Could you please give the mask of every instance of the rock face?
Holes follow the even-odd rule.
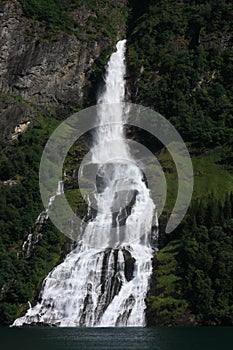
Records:
[[[15,0],[0,0],[0,46],[1,50],[0,61],[0,88],[1,92],[0,107],[1,112],[0,119],[0,138],[9,138],[10,133],[14,132],[16,126],[27,122],[38,114],[49,115],[58,118],[68,117],[74,111],[83,107],[83,101],[84,95],[83,90],[91,73],[93,63],[103,50],[114,45],[118,38],[103,37],[98,41],[92,41],[78,40],[77,36],[59,31],[48,34],[42,25],[25,17],[20,3]],[[73,18],[78,17],[83,23],[83,29],[89,14],[87,9],[83,8],[83,13],[78,9],[72,13]],[[124,6],[125,1],[119,0],[119,6]],[[125,27],[121,23],[121,28]]]

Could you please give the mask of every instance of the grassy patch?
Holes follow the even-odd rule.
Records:
[[[223,201],[226,197],[227,194],[233,191],[233,174],[224,165],[220,164],[224,150],[224,147],[218,147],[203,154],[192,157],[192,161],[194,174],[194,187],[192,199],[207,199],[211,194],[218,200]],[[167,199],[165,208],[165,212],[171,210],[175,203],[178,188],[177,177],[175,166],[169,154],[166,150],[162,150],[162,151],[158,158],[163,168],[166,177],[167,185]]]
[[[220,200],[225,200],[226,194],[233,191],[233,174],[229,172],[226,167],[220,164],[223,148],[218,148],[196,157],[192,159],[194,170],[194,176],[195,174],[194,183],[194,190],[193,194],[194,198],[204,198],[210,195],[210,194],[214,194],[214,197]]]

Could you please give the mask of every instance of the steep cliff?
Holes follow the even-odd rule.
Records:
[[[0,66],[0,87],[1,91],[0,106],[1,113],[0,118],[0,137],[9,138],[17,125],[31,120],[39,114],[61,119],[67,117],[74,111],[83,107],[84,103],[84,89],[87,95],[91,87],[88,82],[93,70],[93,65],[98,57],[104,52],[105,56],[112,48],[118,38],[124,36],[125,27],[124,16],[116,16],[119,12],[124,10],[125,1],[115,1],[113,7],[110,1],[100,2],[93,8],[84,2],[82,6],[67,7],[66,16],[75,27],[71,29],[61,28],[46,21],[39,17],[35,21],[35,16],[30,17],[25,4],[31,3],[23,0],[24,8],[17,0],[7,1],[0,0],[0,45],[1,49]],[[114,30],[106,31],[106,22],[111,23],[111,15],[116,19],[112,23]],[[95,21],[99,24],[99,28],[92,27]],[[66,7],[70,3],[65,1]],[[90,100],[90,104],[96,102]]]

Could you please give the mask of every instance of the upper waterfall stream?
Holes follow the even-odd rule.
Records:
[[[68,254],[63,262],[52,270],[46,278],[43,284],[38,303],[27,311],[26,315],[15,320],[14,326],[39,323],[64,326],[145,326],[145,299],[152,270],[152,249],[150,245],[150,237],[155,209],[155,205],[151,199],[150,192],[143,180],[143,173],[133,160],[124,137],[125,112],[121,104],[125,99],[125,60],[126,40],[122,40],[117,43],[117,51],[112,54],[107,65],[104,91],[99,95],[97,114],[99,126],[96,130],[93,145],[91,151],[93,164],[97,164],[99,169],[100,186],[99,194],[96,198],[97,204],[97,214],[87,225],[80,241],[75,249]]]

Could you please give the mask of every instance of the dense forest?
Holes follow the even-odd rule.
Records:
[[[38,29],[27,31],[27,37],[35,36],[39,43],[56,42],[58,33],[64,33],[67,38],[74,37],[92,47],[104,37],[106,44],[94,59],[83,88],[83,101],[68,108],[74,111],[95,104],[97,89],[102,83],[105,64],[117,41],[123,34],[127,36],[127,82],[128,98],[133,102],[151,107],[172,122],[185,141],[192,157],[195,183],[192,203],[184,220],[171,235],[165,235],[164,226],[177,194],[175,167],[166,150],[160,148],[158,158],[165,173],[168,185],[168,194],[165,210],[160,219],[159,251],[154,258],[151,285],[147,298],[147,319],[149,325],[233,325],[233,140],[232,90],[233,82],[233,37],[232,32],[233,6],[231,1],[223,0],[194,1],[158,0],[129,1],[91,0],[19,0],[24,16],[36,28],[46,28],[42,35]],[[41,154],[49,136],[59,123],[60,116],[50,112],[52,107],[44,110],[24,97],[22,87],[13,92],[1,93],[0,100],[33,109],[31,126],[14,140],[2,138],[0,147],[0,325],[10,325],[28,306],[28,300],[32,303],[37,299],[43,279],[53,267],[61,261],[70,247],[70,243],[48,220],[42,223],[36,221],[43,208],[39,194],[38,173]],[[80,158],[85,152],[85,148],[78,145],[69,154],[65,164],[68,174],[65,186],[68,200],[73,207],[80,205],[80,193],[77,201],[77,188],[73,193],[71,183],[72,157]],[[22,247],[30,234],[39,236],[27,253]],[[153,138],[148,143],[152,152],[158,153],[157,144]],[[125,28],[119,28],[118,21],[125,23]],[[85,25],[80,19],[85,14]],[[139,131],[137,138],[143,138]]]

